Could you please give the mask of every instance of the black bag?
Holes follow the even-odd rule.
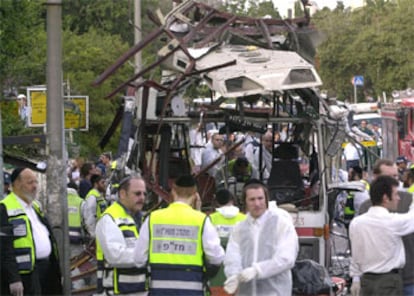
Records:
[[[293,293],[296,294],[314,295],[323,294],[330,294],[333,284],[327,271],[323,266],[318,263],[314,261],[309,259],[295,261],[295,265],[292,270],[293,284]]]

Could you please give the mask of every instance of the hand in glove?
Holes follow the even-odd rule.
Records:
[[[354,296],[359,296],[360,294],[360,292],[361,286],[359,281],[353,281],[351,287],[350,292],[351,290],[351,295]]]
[[[224,289],[226,293],[230,294],[234,294],[236,291],[238,287],[239,283],[238,275],[235,275],[231,276],[225,281],[224,285]]]
[[[23,292],[24,290],[23,285],[21,281],[17,282],[15,282],[10,284],[9,286],[10,294],[13,296],[23,296]]]
[[[241,272],[240,277],[240,281],[243,282],[248,282],[255,278],[257,276],[258,272],[257,268],[255,267],[248,267],[250,268],[246,268]]]

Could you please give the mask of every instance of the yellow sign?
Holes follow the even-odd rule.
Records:
[[[64,119],[65,129],[73,129],[88,130],[89,120],[89,96],[64,96]],[[28,88],[28,104],[29,110],[28,119],[28,126],[33,127],[45,126],[47,121],[47,107],[46,88]]]
[[[359,142],[362,146],[367,147],[373,147],[377,146],[377,142],[373,140],[369,141],[363,141]],[[348,142],[344,142],[343,144],[342,142],[342,148],[346,148],[345,147]]]

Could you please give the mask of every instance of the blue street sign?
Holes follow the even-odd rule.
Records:
[[[364,77],[362,76],[354,76],[353,80],[353,84],[356,86],[363,86],[364,84]]]

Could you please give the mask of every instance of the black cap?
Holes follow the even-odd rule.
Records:
[[[191,187],[196,186],[196,181],[192,175],[183,175],[179,177],[178,177],[175,182],[175,185],[181,187]]]
[[[227,204],[230,200],[233,200],[233,196],[231,192],[227,189],[221,189],[216,192],[215,197],[216,200],[219,205],[223,205]]]
[[[15,168],[12,173],[10,179],[12,184],[13,182],[14,184],[14,181],[18,178],[22,171],[26,169],[27,168],[19,167],[17,168]]]
[[[244,185],[243,188],[251,184],[258,184],[264,186],[266,185],[261,181],[258,179],[252,178],[248,180],[247,180]]]
[[[11,177],[10,173],[6,172],[3,172],[4,182],[2,183],[7,184],[11,184]]]
[[[249,164],[249,162],[246,157],[238,157],[235,162],[235,165],[240,166],[248,166]]]
[[[398,158],[397,156],[396,162],[397,164],[402,163],[406,162],[405,163],[408,161],[406,157],[404,156],[399,156]]]

